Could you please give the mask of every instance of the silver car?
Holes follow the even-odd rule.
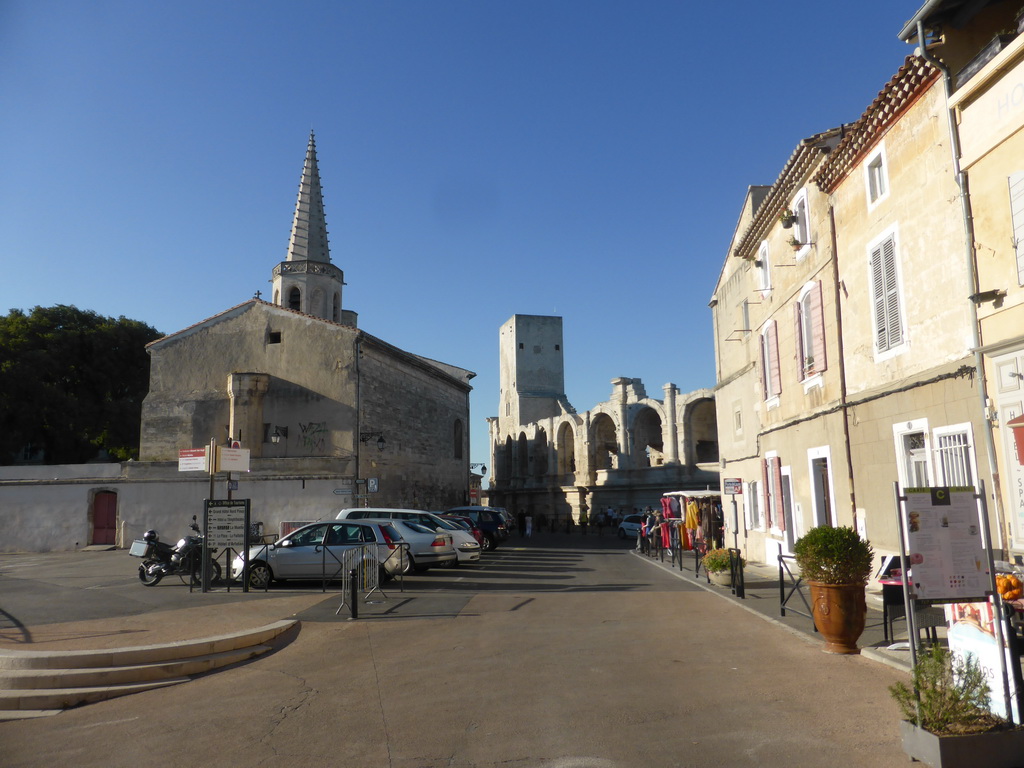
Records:
[[[363,549],[362,559],[379,568],[381,577],[387,578],[400,572],[409,563],[401,556],[402,534],[388,521],[341,520],[308,524],[293,531],[275,543],[251,547],[248,552],[249,563],[248,582],[251,589],[264,589],[275,580],[296,579],[341,579],[342,563],[346,561],[345,550]],[[230,576],[234,579],[242,578],[243,562],[240,555],[232,563]]]

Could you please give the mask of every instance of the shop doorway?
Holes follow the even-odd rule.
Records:
[[[116,543],[117,512],[117,494],[110,491],[98,491],[93,498],[91,544],[107,544],[112,545]]]

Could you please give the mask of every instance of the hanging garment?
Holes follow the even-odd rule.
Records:
[[[700,517],[696,500],[690,499],[686,506],[686,528],[690,530],[695,530],[699,527]]]

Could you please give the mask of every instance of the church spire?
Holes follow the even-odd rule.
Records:
[[[318,167],[314,134],[311,129],[293,220],[286,261],[304,261],[331,262],[329,248],[321,185]]]
[[[342,289],[345,284],[343,271],[331,263],[314,136],[311,130],[293,221],[286,260],[281,262],[272,270],[273,304],[332,321],[356,325],[356,313],[342,309]]]

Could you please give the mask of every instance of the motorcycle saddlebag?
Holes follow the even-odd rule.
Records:
[[[136,557],[145,558],[149,556],[150,552],[150,543],[144,540],[134,540],[129,550],[129,555]]]

